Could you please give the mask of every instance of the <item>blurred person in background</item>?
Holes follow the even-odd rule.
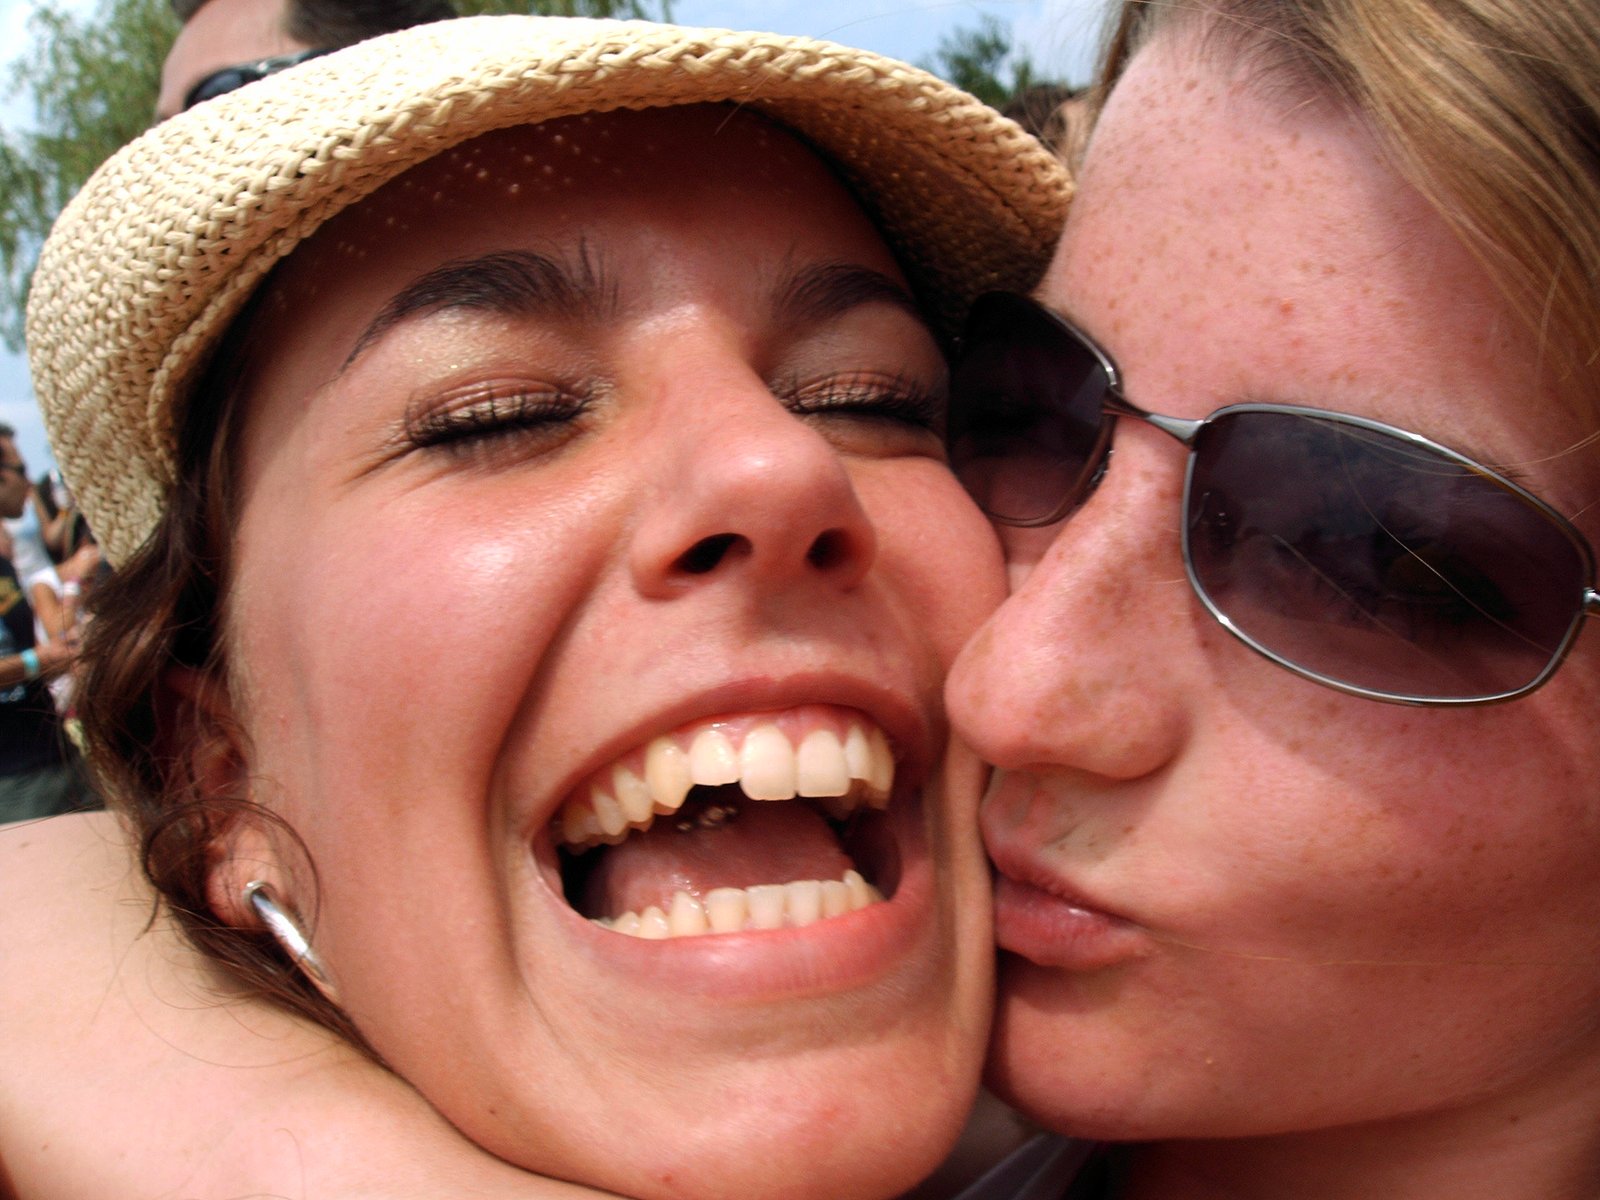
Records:
[[[62,728],[47,681],[67,670],[76,655],[76,643],[69,638],[43,645],[36,642],[33,611],[12,561],[9,537],[0,560],[0,823],[53,815],[97,806],[65,743]],[[0,515],[13,519],[22,516],[31,491],[26,465],[16,446],[14,429],[0,424]]]
[[[189,107],[330,50],[341,48],[377,35],[458,15],[448,0],[171,0],[173,11],[183,23],[163,67],[156,117],[162,121]]]

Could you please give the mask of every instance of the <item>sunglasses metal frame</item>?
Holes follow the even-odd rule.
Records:
[[[1214,619],[1243,644],[1270,661],[1299,676],[1344,693],[1376,701],[1434,707],[1456,707],[1499,703],[1528,694],[1547,682],[1567,656],[1585,616],[1600,616],[1600,591],[1596,590],[1596,560],[1590,541],[1564,515],[1527,489],[1471,458],[1422,435],[1369,418],[1305,406],[1246,402],[1222,407],[1197,420],[1152,413],[1129,401],[1124,393],[1118,368],[1107,352],[1076,325],[1032,299],[1014,293],[992,292],[978,298],[971,313],[1003,305],[1046,321],[1090,353],[1106,377],[1101,423],[1086,467],[1046,517],[1017,519],[988,514],[1000,524],[1028,528],[1047,526],[1065,519],[1089,498],[1108,469],[1113,453],[1113,434],[1118,417],[1130,417],[1154,427],[1174,438],[1187,449],[1182,505],[1184,514],[1189,513],[1198,437],[1217,418],[1254,412],[1300,416],[1373,433],[1464,469],[1517,498],[1560,531],[1575,548],[1582,561],[1586,583],[1567,628],[1543,669],[1527,684],[1495,694],[1441,697],[1379,690],[1353,684],[1296,663],[1264,645],[1238,626],[1212,599],[1196,573],[1190,545],[1190,521],[1182,521],[1182,558],[1191,589]],[[970,340],[964,336],[959,349],[964,354]]]

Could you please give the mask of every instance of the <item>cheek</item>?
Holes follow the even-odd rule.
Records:
[[[1506,959],[1531,941],[1544,941],[1549,955],[1569,954],[1576,938],[1589,946],[1588,915],[1600,901],[1600,815],[1590,781],[1599,765],[1592,736],[1575,742],[1576,727],[1537,695],[1515,705],[1451,712],[1379,706],[1320,692],[1291,680],[1282,688],[1258,688],[1246,712],[1218,700],[1212,723],[1197,738],[1180,794],[1213,797],[1208,805],[1173,805],[1161,841],[1169,874],[1190,879],[1203,899],[1196,910],[1222,912],[1241,949],[1384,959]]]
[[[941,666],[947,671],[964,645],[1005,597],[1005,569],[998,540],[987,520],[944,466],[932,461],[896,464],[904,468],[858,482],[858,489],[879,538],[880,566],[884,575],[893,580],[915,626],[934,642]]]
[[[331,790],[411,795],[430,773],[486,771],[513,705],[592,578],[584,548],[599,539],[574,535],[575,522],[592,533],[595,517],[568,504],[539,504],[539,520],[529,519],[530,497],[479,503],[463,497],[440,501],[414,495],[374,497],[244,514],[237,540],[239,566],[229,605],[228,634],[258,774],[277,785],[288,816],[301,807],[317,810],[316,797]],[[448,757],[426,752],[443,729],[460,753]]]

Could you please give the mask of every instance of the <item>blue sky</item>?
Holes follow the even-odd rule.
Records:
[[[1090,73],[1096,32],[1105,0],[674,0],[674,18],[682,24],[764,29],[827,38],[913,61],[928,60],[944,36],[957,29],[976,25],[981,14],[992,15],[1011,28],[1015,46],[1026,47],[1033,60],[1049,74],[1075,82],[1085,81]],[[52,460],[33,400],[24,359],[0,350],[0,419],[18,429],[19,449],[35,472]],[[35,0],[0,0],[0,45],[15,53],[26,45],[26,24]],[[27,118],[11,103],[0,103],[0,123],[10,127]],[[93,0],[71,0],[74,5],[90,11]]]

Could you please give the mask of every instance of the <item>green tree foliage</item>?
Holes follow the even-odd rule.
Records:
[[[101,0],[89,15],[75,14],[65,0],[44,0],[30,17],[28,46],[3,72],[7,94],[22,99],[33,112],[28,128],[0,128],[0,340],[13,351],[21,349],[24,302],[38,251],[56,214],[100,162],[149,125],[159,87],[161,65],[178,27],[168,0]],[[552,15],[671,19],[671,0],[456,0],[461,14],[528,12]]]
[[[920,65],[996,108],[1002,108],[1024,91],[1044,81],[1025,54],[1014,54],[1011,33],[994,15],[982,14],[977,27],[960,28],[943,37],[931,60]]]
[[[166,0],[103,0],[99,11],[91,17],[76,16],[62,3],[44,3],[31,15],[27,50],[8,67],[8,94],[31,101],[35,124],[25,131],[0,129],[0,337],[12,351],[20,348],[23,301],[40,245],[56,213],[102,160],[148,125],[159,85],[160,66],[177,27]]]

